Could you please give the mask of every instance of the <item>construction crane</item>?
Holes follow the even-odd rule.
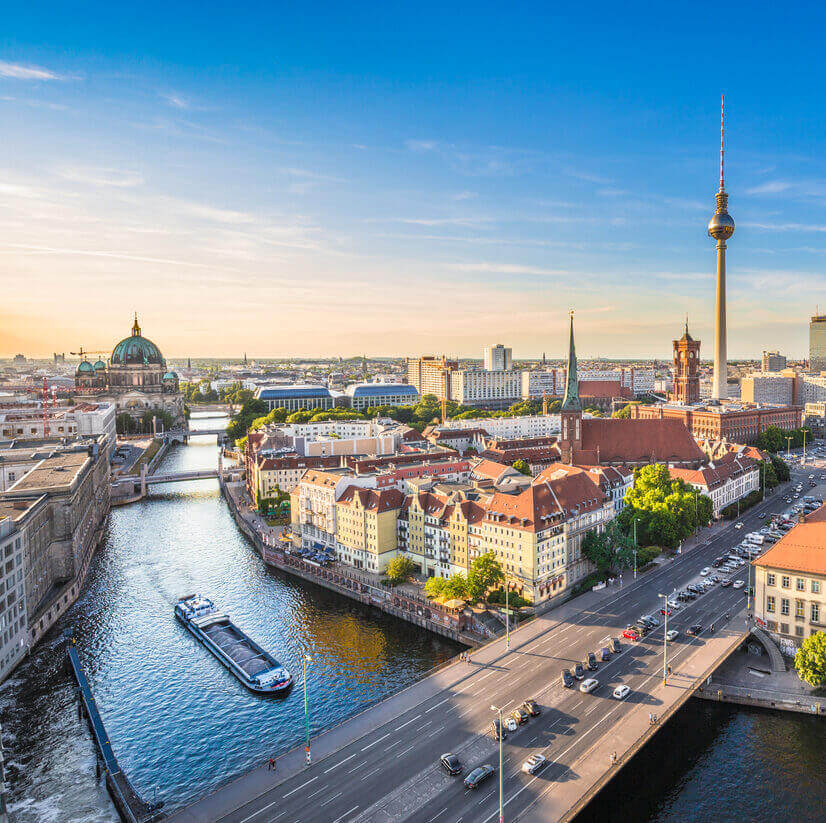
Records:
[[[79,356],[84,359],[90,354],[96,354],[98,355],[107,354],[109,350],[84,350],[81,345],[79,352],[70,352],[71,355]]]

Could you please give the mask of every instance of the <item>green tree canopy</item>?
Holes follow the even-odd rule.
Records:
[[[467,577],[467,597],[474,602],[483,598],[487,591],[493,588],[505,578],[503,570],[494,553],[490,551],[471,561]]]
[[[826,682],[826,632],[816,632],[803,641],[794,658],[794,663],[797,673],[801,680],[816,688],[822,688]]]
[[[775,455],[770,456],[772,466],[778,481],[781,482],[785,482],[789,481],[791,476],[789,467],[783,459]]]
[[[400,555],[389,561],[385,573],[386,577],[393,583],[401,583],[409,579],[416,572],[416,565],[408,556]]]
[[[587,533],[583,540],[582,547],[582,554],[596,566],[598,571],[605,578],[632,566],[634,547],[633,541],[622,529],[616,520],[609,523],[603,531],[593,530]]]
[[[531,476],[531,470],[529,464],[524,459],[520,458],[515,461],[512,465],[512,467],[519,472],[524,475]]]

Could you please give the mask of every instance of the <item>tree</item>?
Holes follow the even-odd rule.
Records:
[[[467,580],[462,574],[454,574],[446,582],[444,593],[449,599],[466,599],[468,594]]]
[[[512,465],[512,469],[513,468],[522,474],[527,476],[531,476],[531,470],[529,464],[524,459],[520,458],[515,461]]]
[[[623,419],[630,419],[631,413],[631,408],[633,404],[629,403],[622,408],[612,413],[612,418]]]
[[[431,577],[426,580],[424,588],[426,595],[432,599],[439,597],[443,597],[445,594],[445,589],[448,583],[448,579],[441,577]]]
[[[389,561],[385,573],[386,577],[395,584],[401,583],[409,579],[416,572],[416,564],[409,558],[403,555],[394,558]]]
[[[132,434],[136,432],[137,428],[137,423],[128,413],[122,412],[116,416],[116,430],[118,434]]]
[[[612,574],[620,572],[622,569],[632,567],[635,547],[631,538],[623,532],[616,520],[609,523],[603,531],[593,530],[587,533],[582,543],[582,554],[596,566],[599,573],[606,578]]]
[[[779,482],[786,482],[790,480],[790,469],[784,460],[775,455],[771,455],[771,464]]]
[[[497,560],[494,552],[490,551],[473,560],[470,565],[467,577],[467,595],[470,600],[475,601],[482,599],[488,590],[492,589],[505,578],[501,565]]]
[[[794,658],[794,663],[797,673],[801,680],[816,688],[820,688],[826,684],[826,632],[817,632],[803,641]]]

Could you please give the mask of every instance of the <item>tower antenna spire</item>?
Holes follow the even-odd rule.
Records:
[[[725,99],[724,94],[721,97],[721,130],[720,153],[720,190],[722,193],[725,189],[724,182],[724,105]]]

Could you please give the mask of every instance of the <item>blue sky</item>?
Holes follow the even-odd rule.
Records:
[[[666,356],[686,314],[710,356],[714,291],[714,244],[705,234],[717,184],[720,93],[727,97],[727,186],[737,230],[729,245],[729,352],[732,357],[756,357],[764,347],[805,355],[808,315],[826,302],[826,200],[823,11],[813,3],[783,15],[767,4],[725,4],[726,21],[715,27],[705,6],[598,3],[560,13],[538,4],[382,4],[380,8],[340,3],[233,8],[228,4],[47,4],[5,13],[0,48],[0,279],[11,286],[0,303],[0,355],[109,347],[129,329],[132,310],[167,355],[411,354],[429,351],[476,355],[491,341],[512,345],[516,356],[563,356],[566,312],[577,311],[578,348],[584,356]]]

